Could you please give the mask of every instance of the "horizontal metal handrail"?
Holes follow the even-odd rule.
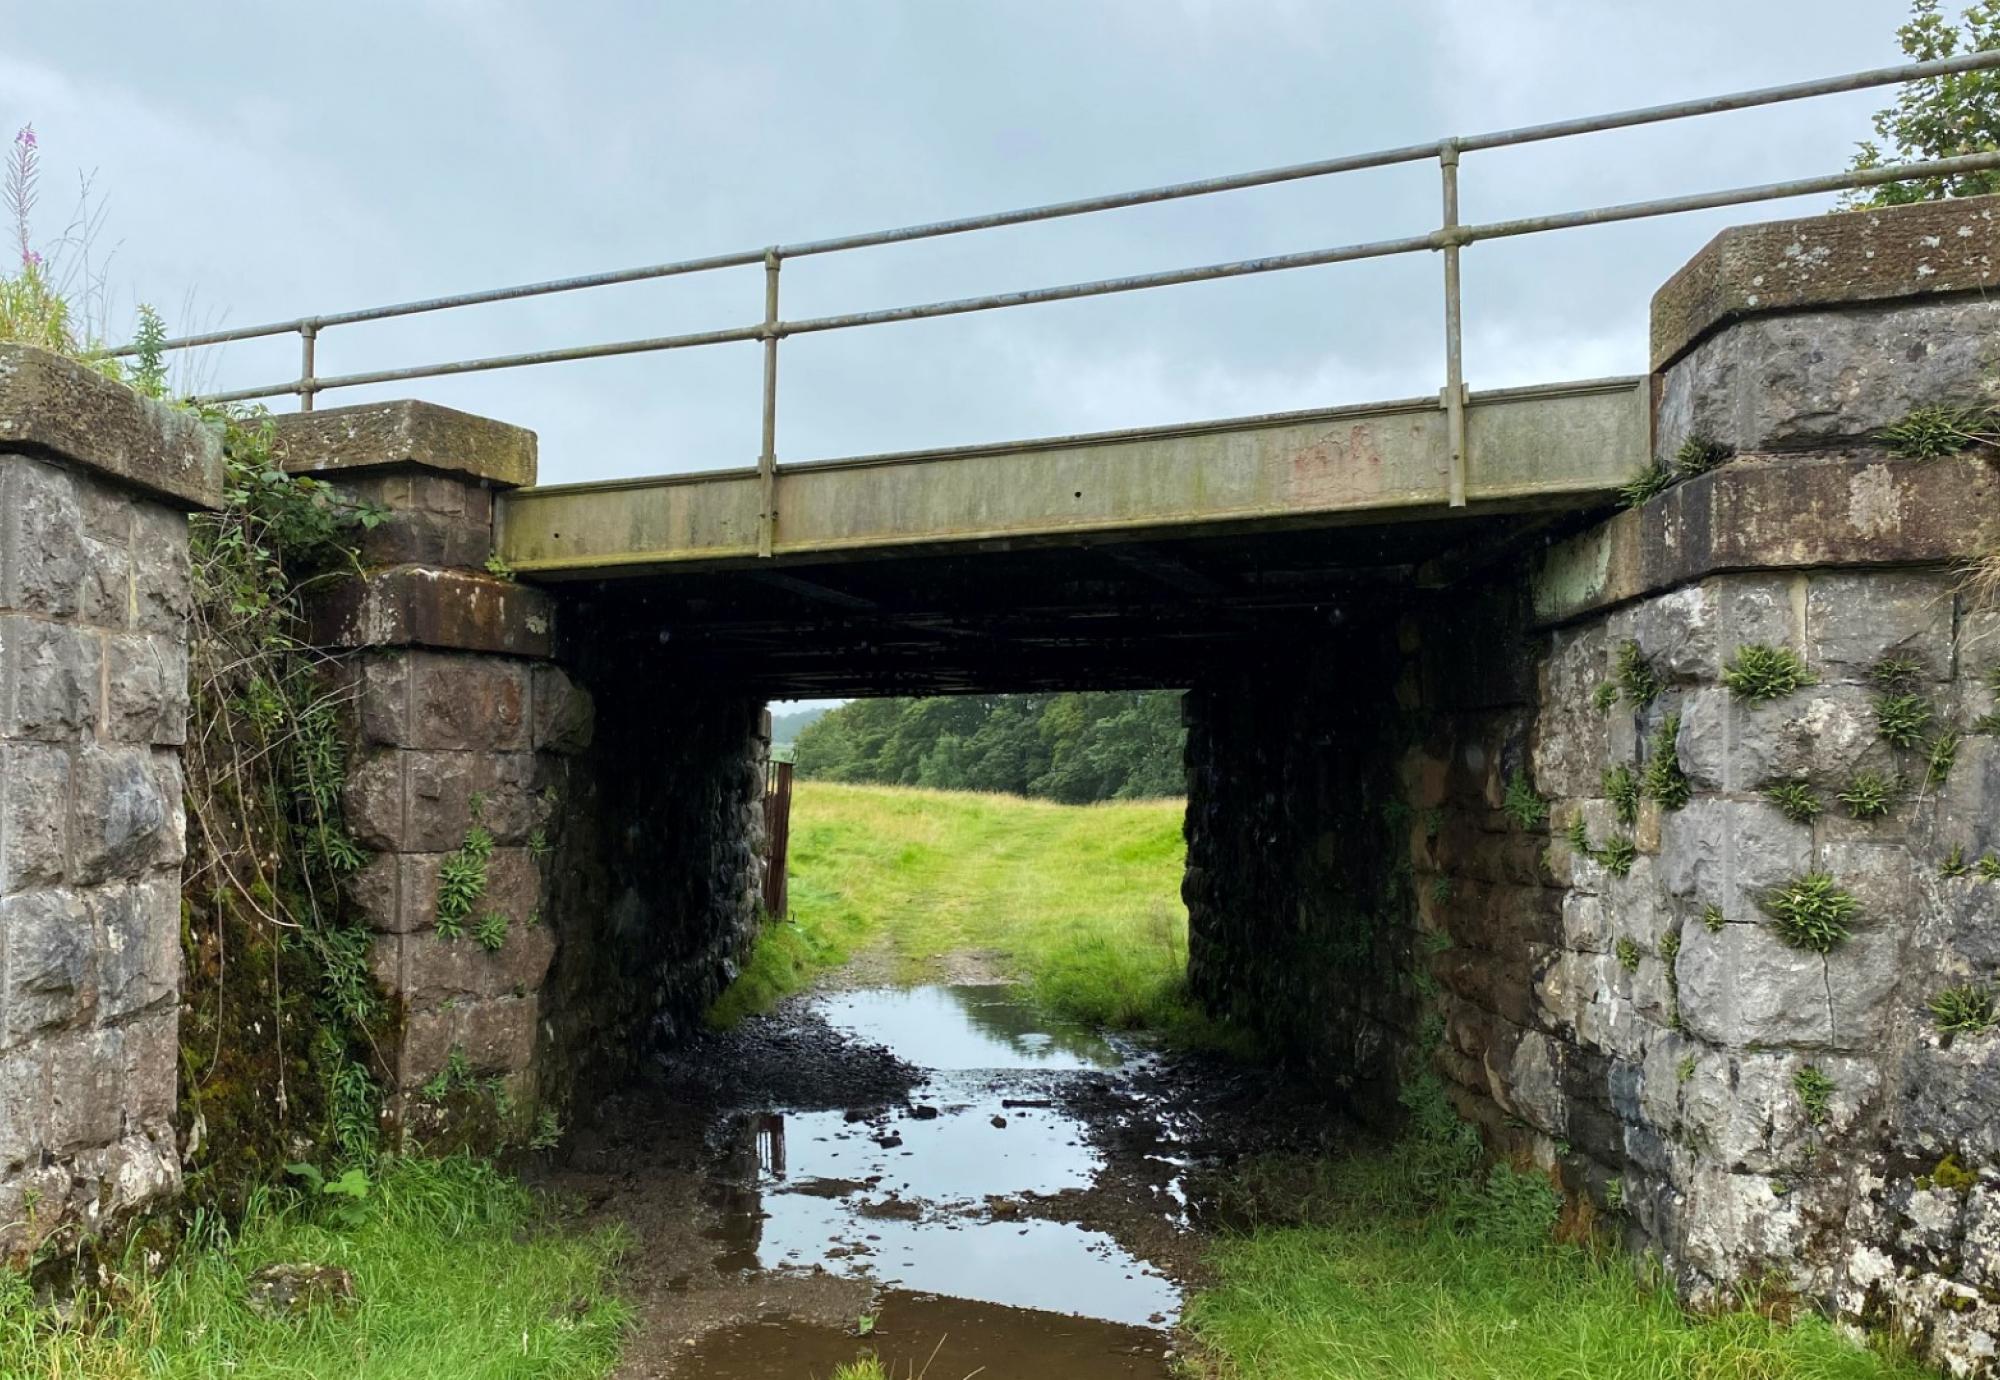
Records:
[[[765,480],[764,525],[766,551],[775,519],[777,346],[786,337],[1114,294],[1421,252],[1441,251],[1445,264],[1446,383],[1438,398],[1448,417],[1447,454],[1452,506],[1463,504],[1465,456],[1459,258],[1464,246],[1488,240],[2000,168],[1997,151],[1479,224],[1460,223],[1457,170],[1463,154],[1998,68],[2000,51],[1987,51],[1715,96],[987,214],[372,307],[171,338],[162,347],[173,350],[292,334],[301,340],[301,369],[295,380],[207,394],[203,401],[224,403],[296,394],[307,411],[321,392],[400,381],[750,341],[764,346],[763,444],[757,464]],[[1413,162],[1436,159],[1442,176],[1443,214],[1439,228],[1424,234],[1154,272],[837,315],[784,320],[778,312],[779,271],[786,260],[975,232]],[[315,372],[317,338],[332,327],[758,264],[765,268],[764,315],[757,324],[336,375]],[[129,357],[140,347],[129,343],[104,354]]]

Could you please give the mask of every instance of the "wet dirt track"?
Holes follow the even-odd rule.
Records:
[[[895,1369],[944,1377],[1167,1377],[1182,1297],[1199,1280],[1202,1204],[1188,1186],[1246,1149],[1244,1104],[1271,1100],[1269,1080],[1198,1061],[1167,1061],[1132,1044],[1042,1022],[1005,986],[963,985],[842,991],[800,1000],[674,1056],[653,1083],[610,1100],[572,1140],[546,1185],[581,1198],[593,1218],[623,1222],[633,1241],[625,1285],[641,1316],[622,1377],[821,1377],[871,1349]],[[1291,1139],[1310,1119],[1280,1119]]]

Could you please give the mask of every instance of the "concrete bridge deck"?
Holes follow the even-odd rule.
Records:
[[[792,464],[778,469],[773,559],[786,564],[1012,546],[1109,542],[1406,521],[1448,512],[1446,420],[1436,399],[1417,399],[1174,426]],[[512,569],[538,579],[603,578],[757,562],[762,504],[759,474],[752,468],[521,490],[506,495],[501,506],[500,551]],[[1640,471],[1648,457],[1648,401],[1643,379],[1621,378],[1472,394],[1468,408],[1467,516],[1592,508]]]

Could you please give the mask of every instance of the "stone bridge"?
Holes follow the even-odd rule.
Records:
[[[2000,548],[2000,480],[1985,448],[1911,458],[1884,437],[1916,410],[2000,405],[2000,205],[1974,199],[1747,227],[1720,235],[1655,296],[1648,376],[1472,397],[1466,507],[1447,507],[1441,414],[1430,400],[954,451],[789,465],[778,474],[772,555],[757,554],[764,497],[750,471],[536,489],[531,433],[414,402],[279,418],[284,460],[392,511],[364,544],[365,569],[320,598],[312,630],[352,692],[348,825],[372,855],[348,895],[401,1017],[394,1117],[419,1140],[443,1129],[421,1086],[455,1055],[526,1103],[565,1104],[628,1072],[647,1042],[677,1038],[729,977],[754,932],[763,703],[767,697],[1143,685],[1187,688],[1190,975],[1198,994],[1370,1108],[1432,1070],[1499,1153],[1542,1166],[1698,1298],[1771,1276],[1856,1322],[1902,1324],[1954,1366],[1990,1365],[2000,1330],[2000,1034],[1940,1033],[1927,1007],[1939,992],[2000,977],[2000,886],[1977,863],[2000,852],[2000,615],[1963,592],[1962,564]],[[95,1222],[175,1184],[175,885],[182,847],[176,746],[186,731],[184,511],[219,501],[212,442],[176,416],[43,355],[0,350],[0,1245],[42,1230],[27,1197]],[[438,871],[477,815],[495,839],[486,901],[525,923],[497,954],[435,932]],[[1820,875],[1854,898],[1844,940],[1795,948],[1772,909],[1776,893]],[[1744,646],[1789,652],[1790,687],[1765,694],[1729,671]],[[1885,737],[1877,700],[1895,693],[1930,710],[1922,736]],[[1622,510],[1615,491],[1658,464],[1675,482]],[[1881,813],[1839,801],[1883,786]]]

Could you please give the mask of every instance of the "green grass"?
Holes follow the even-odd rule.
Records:
[[[559,1380],[606,1375],[615,1363],[628,1312],[608,1290],[620,1241],[610,1233],[582,1235],[546,1227],[532,1196],[489,1166],[460,1158],[443,1161],[394,1160],[346,1225],[306,1212],[290,1194],[260,1196],[234,1231],[199,1221],[165,1270],[152,1277],[130,1258],[101,1292],[85,1295],[65,1322],[38,1305],[22,1276],[0,1271],[0,1376],[56,1376],[95,1380],[176,1380],[228,1376],[236,1380],[403,1380],[423,1375],[465,1380]],[[353,1304],[324,1304],[296,1319],[258,1317],[245,1303],[246,1278],[263,1265],[284,1262],[338,1266],[351,1272],[356,1290]]]
[[[791,922],[766,926],[746,970],[710,1011],[711,1022],[728,1024],[810,984],[816,976],[870,950],[884,960],[891,980],[913,983],[934,975],[938,956],[957,951],[986,951],[1051,1014],[1104,1027],[1161,1030],[1202,1043],[1217,1035],[1193,1007],[1185,988],[1186,916],[1179,894],[1185,856],[1180,799],[1074,806],[1001,795],[803,781],[794,796],[790,857]]]
[[[1817,1316],[1784,1326],[1746,1309],[1706,1318],[1691,1317],[1629,1261],[1577,1247],[1546,1245],[1525,1249],[1474,1237],[1440,1217],[1372,1219],[1358,1212],[1335,1224],[1267,1230],[1224,1244],[1213,1257],[1221,1282],[1189,1308],[1188,1322],[1199,1341],[1222,1361],[1215,1373],[1247,1380],[1536,1380],[1663,1380],[1668,1376],[1707,1380],[1913,1380],[1933,1374],[1906,1360],[1854,1347]]]

